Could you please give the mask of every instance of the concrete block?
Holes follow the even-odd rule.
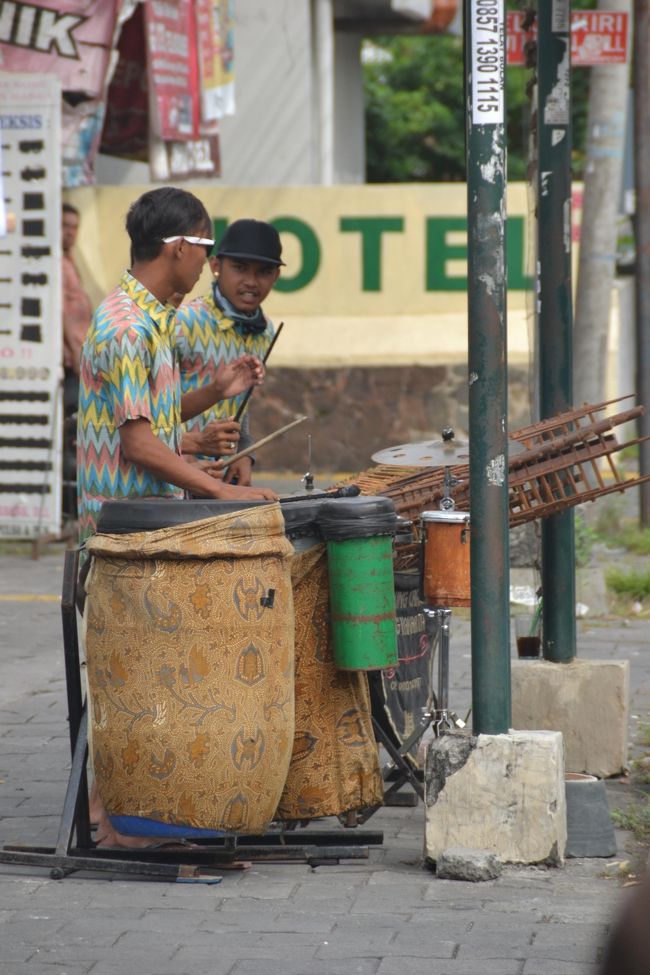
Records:
[[[617,847],[613,823],[609,811],[605,782],[592,776],[578,773],[567,773],[566,780],[567,820],[567,843],[565,853],[566,857],[611,857],[616,855]]]
[[[476,882],[495,879],[501,874],[502,866],[500,859],[490,851],[461,848],[449,848],[440,854],[436,862],[436,874],[441,879],[453,879],[465,881]]]
[[[577,658],[566,664],[543,661],[512,661],[512,724],[515,729],[547,729],[561,732],[564,740],[566,772],[585,773],[604,778],[620,774],[626,769],[628,758],[629,661],[586,660]]]
[[[557,865],[563,862],[566,842],[566,808],[562,738],[559,733],[547,731],[512,731],[506,735],[480,735],[476,737],[452,732],[432,742],[427,753],[424,776],[426,805],[425,856],[434,862],[449,847],[464,847],[489,850],[507,863],[546,863]]]

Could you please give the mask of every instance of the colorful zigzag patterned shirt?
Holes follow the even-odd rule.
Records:
[[[178,361],[175,351],[174,308],[163,305],[129,273],[125,272],[118,287],[99,306],[94,314],[81,356],[77,449],[77,467],[80,538],[82,542],[95,530],[99,511],[104,500],[151,496],[183,497],[183,489],[158,479],[146,469],[126,459],[121,450],[119,429],[126,421],[144,418],[149,419],[154,434],[175,453],[180,453],[181,423],[180,384]]]
[[[274,332],[273,324],[267,318],[267,326],[261,333],[248,332],[224,313],[211,293],[196,299],[178,309],[176,317],[176,343],[180,361],[182,394],[189,392],[215,379],[219,365],[245,354],[252,354],[263,358],[271,342]],[[210,421],[227,419],[234,416],[243,397],[243,393],[238,396],[219,401],[210,409],[188,421],[183,427],[187,430],[202,430]],[[241,439],[239,444],[240,450],[252,441],[247,429],[247,414],[243,415]]]

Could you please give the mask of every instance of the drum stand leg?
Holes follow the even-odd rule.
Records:
[[[398,748],[373,716],[374,735],[387,752],[391,760],[383,769],[384,782],[390,777],[391,784],[384,794],[384,806],[416,805],[418,798],[425,799],[421,772],[419,779],[416,769],[408,762],[406,755],[431,726],[434,736],[438,738],[456,729],[464,729],[465,723],[449,706],[450,632],[452,610],[448,607],[424,606],[423,613],[436,624],[436,639],[438,652],[437,699],[434,690],[434,654],[432,645],[430,665],[430,692],[427,704],[422,710],[420,722]],[[410,784],[416,794],[403,794],[398,791],[406,783]]]
[[[438,696],[437,707],[431,714],[431,721],[433,725],[435,736],[439,737],[455,728],[465,728],[465,722],[453,711],[449,709],[448,697],[449,687],[449,657],[451,609],[440,607],[433,607],[424,609],[425,614],[437,620],[439,636],[438,669]]]
[[[426,707],[422,709],[422,715],[419,724],[403,742],[399,748],[394,745],[373,718],[376,736],[388,753],[392,761],[388,769],[389,773],[398,770],[397,778],[384,794],[384,805],[405,804],[395,800],[395,794],[407,780],[420,798],[424,799],[424,789],[414,770],[404,757],[422,737],[431,725],[435,738],[440,737],[456,728],[465,728],[465,723],[454,711],[449,709],[449,660],[451,609],[440,607],[425,607],[423,612],[437,623],[438,661],[437,701],[432,691]],[[432,651],[430,683],[432,689],[434,684],[433,675],[434,655]]]

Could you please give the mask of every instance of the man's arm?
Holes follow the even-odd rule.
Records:
[[[221,363],[217,371],[216,377],[213,381],[186,393],[181,398],[181,417],[184,422],[204,412],[220,400],[230,398],[248,390],[252,386],[261,385],[264,378],[264,367],[262,363],[256,356],[244,355],[227,363]]]
[[[234,486],[215,479],[197,467],[188,464],[165,445],[153,432],[149,421],[144,418],[126,421],[119,429],[121,448],[127,460],[147,469],[159,479],[173,484],[198,496],[228,500],[253,500],[258,499],[277,500],[277,495],[268,488],[251,488]]]

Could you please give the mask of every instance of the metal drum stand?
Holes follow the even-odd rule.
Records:
[[[450,491],[458,482],[452,475],[450,466],[445,466],[444,485],[446,489],[437,512],[422,512],[422,536],[420,550],[420,594],[424,604],[423,613],[436,624],[436,638],[438,654],[437,679],[437,695],[433,692],[435,651],[432,644],[430,660],[430,693],[417,725],[398,748],[374,720],[376,734],[392,760],[383,770],[385,781],[388,776],[393,780],[384,797],[385,805],[412,804],[413,798],[424,798],[424,788],[416,772],[406,758],[408,752],[424,735],[430,726],[436,738],[466,724],[449,706],[449,658],[452,606],[467,606],[471,605],[469,570],[469,514],[457,511]],[[397,796],[397,792],[406,781],[410,783],[417,796]],[[435,549],[436,535],[442,538]],[[433,545],[430,539],[427,550],[429,535],[433,536]]]
[[[382,771],[384,779],[391,782],[384,795],[384,805],[417,805],[417,796],[424,800],[424,787],[417,771],[407,759],[407,755],[431,726],[436,738],[456,728],[465,728],[465,723],[448,705],[450,625],[452,610],[446,607],[423,607],[424,614],[435,621],[437,633],[436,637],[438,662],[437,669],[437,695],[434,691],[435,648],[432,644],[430,659],[430,691],[426,706],[422,708],[419,721],[409,736],[397,748],[373,716],[373,723],[376,736],[390,757],[390,762],[384,765]],[[407,782],[412,786],[416,796],[398,793]]]

